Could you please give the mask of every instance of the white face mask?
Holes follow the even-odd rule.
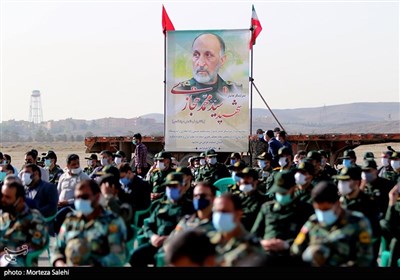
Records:
[[[204,166],[206,163],[205,159],[200,159],[199,163],[201,165],[199,166]]]
[[[297,172],[294,177],[295,177],[295,180],[296,184],[300,185],[304,185],[306,182],[306,176],[303,174],[299,172]]]
[[[253,186],[250,184],[241,184],[239,187],[240,191],[245,192],[243,193],[248,193],[252,191],[253,190]]]
[[[283,157],[279,158],[279,164],[281,167],[285,167],[287,164],[287,158],[286,157]]]
[[[81,168],[79,166],[78,168],[72,169],[70,170],[71,174],[77,175],[81,172]]]
[[[400,169],[400,160],[391,160],[391,165],[394,170]]]
[[[163,170],[165,167],[164,162],[162,162],[158,161],[156,167],[161,170]]]
[[[23,185],[28,186],[30,183],[31,185],[32,180],[32,176],[33,178],[32,174],[28,173],[23,173],[23,177],[21,178]]]
[[[264,169],[266,166],[266,162],[262,160],[259,160],[258,162],[258,166],[262,169]]]
[[[352,189],[350,187],[350,180],[339,180],[338,183],[338,188],[339,192],[343,195],[347,195],[351,193],[352,191]]]
[[[208,159],[209,164],[213,165],[217,163],[217,158],[216,157],[212,157]]]
[[[389,166],[389,159],[387,158],[381,158],[381,164],[385,167]]]
[[[88,160],[87,163],[88,166],[92,166],[92,160]]]
[[[107,158],[103,158],[102,160],[101,158],[101,165],[104,166],[108,165],[108,159]]]
[[[119,157],[116,157],[114,160],[115,164],[117,165],[121,163],[122,161],[123,160]]]

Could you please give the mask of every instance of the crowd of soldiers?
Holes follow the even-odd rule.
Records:
[[[371,267],[382,266],[382,252],[390,254],[386,266],[400,266],[400,152],[390,150],[381,152],[379,168],[373,153],[365,153],[362,166],[358,166],[355,150],[345,150],[338,168],[329,164],[329,151],[322,150],[300,151],[294,153],[284,131],[258,130],[259,140],[265,144],[255,157],[254,166],[249,166],[239,153],[232,153],[225,163],[220,162],[216,151],[211,149],[189,159],[187,164],[178,167],[169,151],[162,151],[154,156],[154,165],[142,176],[138,175],[134,166],[127,162],[125,154],[121,151],[115,153],[105,150],[87,158],[87,166],[81,169],[79,156],[75,154],[68,155],[64,170],[57,165],[57,154],[50,150],[43,156],[44,164],[37,163],[38,154],[36,149],[25,153],[25,164],[19,173],[11,164],[11,158],[0,153],[1,210],[0,223],[0,266],[38,266],[37,258],[31,263],[26,260],[29,254],[49,248],[50,239],[55,241],[49,254],[51,266],[127,266],[136,267],[159,266],[232,266],[285,267],[342,266]]]

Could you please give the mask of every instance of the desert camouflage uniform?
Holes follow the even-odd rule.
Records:
[[[115,266],[123,266],[126,261],[126,253],[125,244],[127,236],[127,231],[123,220],[114,213],[102,209],[100,216],[93,220],[87,220],[85,216],[78,212],[77,214],[70,213],[67,217],[62,226],[59,233],[52,258],[52,263],[59,259],[66,260],[67,266],[80,265],[85,265],[104,266],[108,267]]]

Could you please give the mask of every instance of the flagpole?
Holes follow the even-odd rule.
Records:
[[[253,79],[253,48],[251,45],[250,58],[250,77],[249,79],[251,84],[250,89],[250,134],[249,143],[250,161],[250,165],[252,168],[253,163],[252,154],[251,143],[252,127],[252,121],[253,112],[252,114],[253,106]],[[253,34],[253,27],[250,28],[251,34]]]
[[[166,88],[166,35],[167,37],[166,29],[164,29],[164,130],[164,139],[163,148],[165,144],[166,130],[166,94],[167,89]]]

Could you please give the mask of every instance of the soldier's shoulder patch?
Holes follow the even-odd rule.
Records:
[[[304,232],[300,231],[297,236],[295,240],[294,239],[294,244],[299,245],[300,245],[305,241],[306,235]]]
[[[359,235],[359,239],[360,243],[362,243],[366,244],[371,243],[371,238],[370,234],[366,231],[362,231]]]

